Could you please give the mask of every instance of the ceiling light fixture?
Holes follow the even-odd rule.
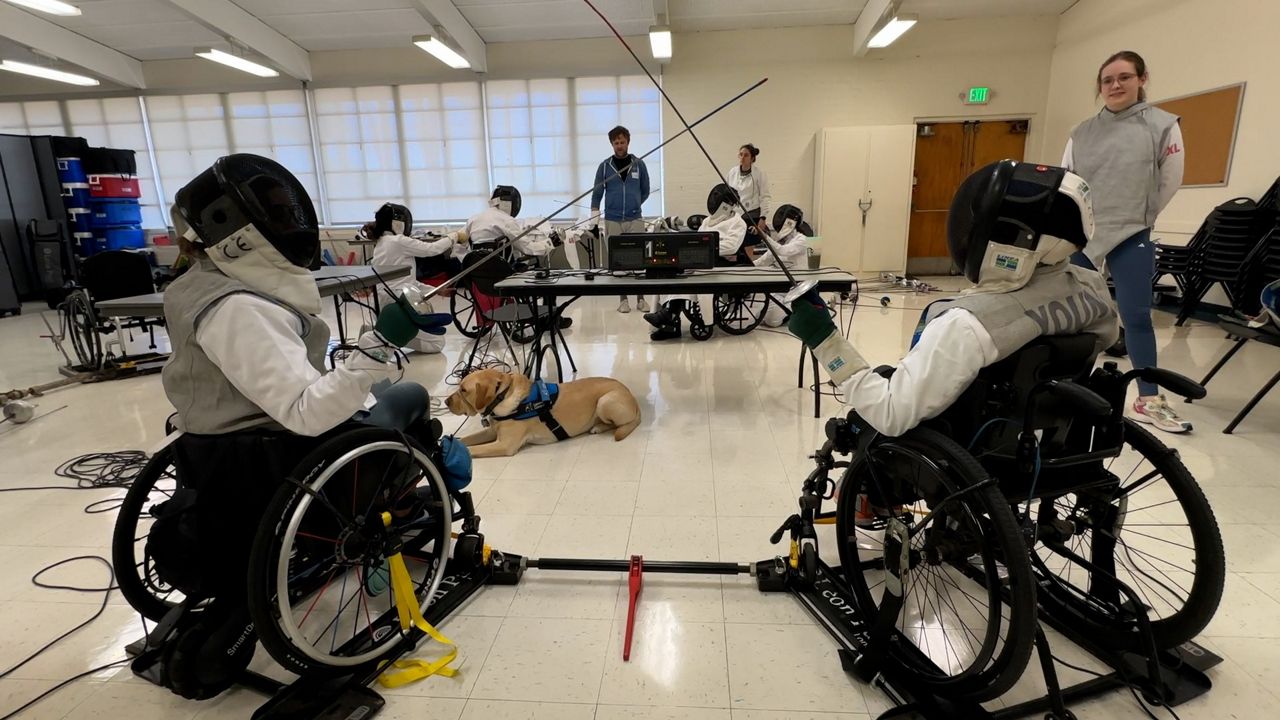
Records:
[[[883,48],[890,45],[915,25],[918,19],[916,15],[897,15],[892,19],[878,32],[874,35],[868,43],[869,48]]]
[[[472,67],[470,62],[459,53],[447,45],[437,37],[429,35],[413,37],[413,43],[450,67],[456,69],[464,69]]]
[[[82,86],[96,86],[101,83],[94,78],[12,60],[2,60],[0,64],[0,70],[12,72],[45,79]]]
[[[656,25],[650,27],[649,34],[649,38],[652,54],[655,59],[666,60],[672,58],[673,47],[672,34],[669,26],[665,25]]]
[[[195,55],[257,76],[267,78],[278,77],[279,73],[274,69],[232,54],[216,49],[202,48],[195,51]]]
[[[78,16],[82,14],[80,8],[58,0],[6,0],[7,2],[41,12],[53,15],[62,16]]]

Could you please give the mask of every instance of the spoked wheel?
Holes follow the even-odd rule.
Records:
[[[1071,619],[1072,625],[1101,643],[1121,649],[1138,649],[1142,641],[1133,604],[1104,574],[1105,570],[1133,590],[1145,607],[1158,648],[1174,647],[1195,637],[1211,621],[1223,594],[1226,570],[1222,538],[1214,516],[1202,490],[1175,453],[1134,421],[1124,420],[1124,448],[1118,457],[1102,462],[1105,482],[1097,487],[1036,501],[1038,538],[1032,569],[1041,581],[1041,604]],[[1097,566],[1097,574],[1070,560],[1056,548],[1064,548]]]
[[[477,338],[484,334],[489,328],[484,319],[476,302],[470,286],[464,283],[459,283],[454,287],[454,291],[450,299],[450,310],[453,315],[455,327],[465,336],[472,339]]]
[[[147,543],[154,518],[152,512],[158,505],[172,499],[180,486],[174,470],[172,449],[168,445],[151,457],[131,485],[119,509],[112,539],[112,564],[116,571],[116,580],[122,594],[131,607],[150,620],[159,622],[171,608],[182,602],[184,596],[178,589],[159,577],[155,562],[147,550]]]
[[[755,329],[762,321],[768,308],[768,295],[763,293],[733,295],[725,294],[717,294],[713,298],[715,325],[730,335],[743,335]]]
[[[1006,500],[994,485],[961,493],[987,480],[987,475],[978,463],[954,442],[932,430],[918,428],[901,437],[878,441],[854,458],[839,487],[837,526],[841,563],[865,617],[875,623],[886,589],[884,537],[891,517],[896,517],[910,529],[909,554],[902,585],[903,602],[895,628],[906,641],[891,644],[886,662],[898,663],[938,696],[982,701],[1000,696],[1018,681],[1030,658],[1035,630],[1035,596],[1027,550]]]
[[[414,601],[424,613],[442,578],[450,546],[451,504],[437,467],[419,448],[402,440],[400,434],[377,428],[364,428],[340,434],[304,458],[293,478],[276,495],[256,536],[250,559],[249,608],[262,644],[280,665],[300,675],[336,675],[384,657],[403,639],[387,558],[400,548],[414,584]]]
[[[75,355],[81,366],[96,369],[101,367],[103,359],[102,343],[98,331],[97,318],[88,293],[83,290],[77,290],[67,297],[64,307],[64,314],[67,330]]]

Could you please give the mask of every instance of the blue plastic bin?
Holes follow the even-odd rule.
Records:
[[[87,183],[88,179],[80,158],[76,157],[68,157],[64,158],[55,158],[57,172],[60,182],[65,183]]]
[[[125,226],[136,226],[141,224],[142,219],[140,206],[136,200],[113,200],[91,199],[87,206],[92,210],[90,222],[94,229]]]
[[[100,246],[108,250],[140,249],[146,247],[145,232],[140,228],[132,227],[97,230],[93,234],[100,242]]]
[[[61,194],[64,206],[68,208],[79,208],[90,207],[89,203],[90,195],[88,182],[63,182]]]
[[[78,254],[83,257],[88,257],[105,250],[105,240],[101,240],[92,233],[74,233],[73,238]]]
[[[68,224],[71,232],[74,234],[79,233],[88,233],[92,231],[91,218],[91,211],[87,208],[68,208],[69,221]]]

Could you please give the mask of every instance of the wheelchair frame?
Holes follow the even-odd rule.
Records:
[[[516,585],[528,569],[629,572],[631,600],[624,657],[628,656],[636,601],[645,573],[752,575],[761,591],[791,593],[837,643],[843,670],[886,693],[899,706],[879,716],[884,720],[895,718],[1002,720],[1040,715],[1051,720],[1074,720],[1067,705],[1118,689],[1140,690],[1153,704],[1176,705],[1207,692],[1212,684],[1205,671],[1220,663],[1221,658],[1191,640],[1171,649],[1158,648],[1137,593],[1113,575],[1108,575],[1121,594],[1131,598],[1143,641],[1137,650],[1117,650],[1080,631],[1068,618],[1058,617],[1042,606],[1035,627],[1034,644],[1048,691],[1043,697],[989,712],[975,701],[941,697],[924,686],[917,675],[897,662],[886,662],[890,645],[906,648],[919,664],[932,661],[896,628],[896,611],[887,620],[861,609],[842,570],[830,567],[818,557],[816,525],[834,514],[821,512],[833,469],[849,466],[833,456],[865,451],[880,438],[874,431],[857,432],[850,419],[834,418],[827,422],[827,440],[814,456],[818,468],[803,483],[798,513],[789,517],[772,537],[775,543],[790,535],[790,554],[748,563],[718,562],[653,562],[634,555],[630,560],[534,558],[501,552],[486,545],[478,517],[464,506],[462,531],[457,537],[434,598],[424,615],[430,624],[439,624],[487,585]],[[272,696],[253,716],[258,720],[293,720],[297,718],[370,718],[385,704],[369,686],[387,664],[412,650],[425,634],[413,627],[388,655],[337,678],[302,677],[287,686],[247,671],[240,684]],[[1054,629],[1113,670],[1064,689],[1058,680],[1053,654],[1041,623]],[[1166,371],[1136,371],[1120,376],[1113,363],[1103,367],[1121,387],[1138,374],[1178,392],[1204,392],[1191,381]],[[1075,401],[1109,403],[1081,385],[1058,393]],[[955,497],[995,484],[993,479],[956,491]],[[131,651],[147,650],[145,640],[130,646]],[[145,667],[138,674],[158,683]],[[1070,382],[1044,381],[1050,389]]]

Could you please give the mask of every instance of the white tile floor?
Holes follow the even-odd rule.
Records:
[[[639,314],[617,315],[614,300],[600,298],[575,304],[569,338],[581,375],[610,375],[629,384],[645,413],[642,429],[621,443],[597,436],[524,451],[512,459],[478,460],[472,488],[492,544],[526,554],[750,561],[775,553],[766,537],[789,512],[824,421],[812,418],[811,396],[795,387],[797,343],[787,336],[761,331],[745,336],[652,345]],[[488,589],[443,628],[461,646],[461,674],[454,679],[434,678],[391,692],[383,718],[613,720],[864,720],[887,709],[885,697],[842,674],[832,642],[789,597],[759,594],[750,578],[648,577],[630,664],[620,660],[627,594],[623,576],[531,572],[518,587]],[[1280,445],[1280,395],[1266,399],[1232,437],[1219,431],[1280,361],[1275,349],[1250,346],[1210,385],[1211,397],[1184,410],[1198,428],[1190,437],[1167,437],[1203,485],[1223,527],[1230,572],[1224,604],[1203,642],[1227,660],[1211,673],[1216,688],[1208,695],[1177,709],[1181,718],[1262,718],[1280,698]],[[95,612],[100,597],[32,587],[31,574],[60,558],[108,552],[113,514],[83,515],[83,506],[113,493],[47,491],[0,494],[0,666],[7,667]],[[150,447],[159,440],[168,408],[156,376],[58,390],[39,400],[39,413],[57,412],[25,426],[0,425],[0,487],[64,485],[52,472],[62,461],[85,452]],[[23,714],[30,718],[246,718],[263,698],[238,690],[206,703],[187,702],[133,678],[127,670],[107,670],[67,688]],[[115,593],[103,617],[0,682],[0,713],[6,713],[67,677],[115,659],[140,632],[138,620]],[[0,391],[53,380],[57,358],[32,305],[22,317],[0,320]],[[870,363],[891,362],[905,349],[920,307],[931,298],[894,295],[891,307],[858,309],[852,336]],[[1156,314],[1162,364],[1198,378],[1228,346],[1220,332],[1203,324],[1173,329],[1168,315]],[[407,376],[441,394],[447,390],[443,378],[464,350],[460,337],[451,337],[444,357],[415,358]],[[1080,707],[1080,717],[1145,718],[1130,696],[1118,693]],[[84,561],[56,570],[45,579],[92,586],[106,582],[105,568]],[[1026,699],[1043,686],[1034,665],[1008,699]],[[1058,656],[1079,662],[1086,658],[1059,642]],[[271,667],[261,650],[254,667]],[[824,418],[838,409],[827,399]]]

